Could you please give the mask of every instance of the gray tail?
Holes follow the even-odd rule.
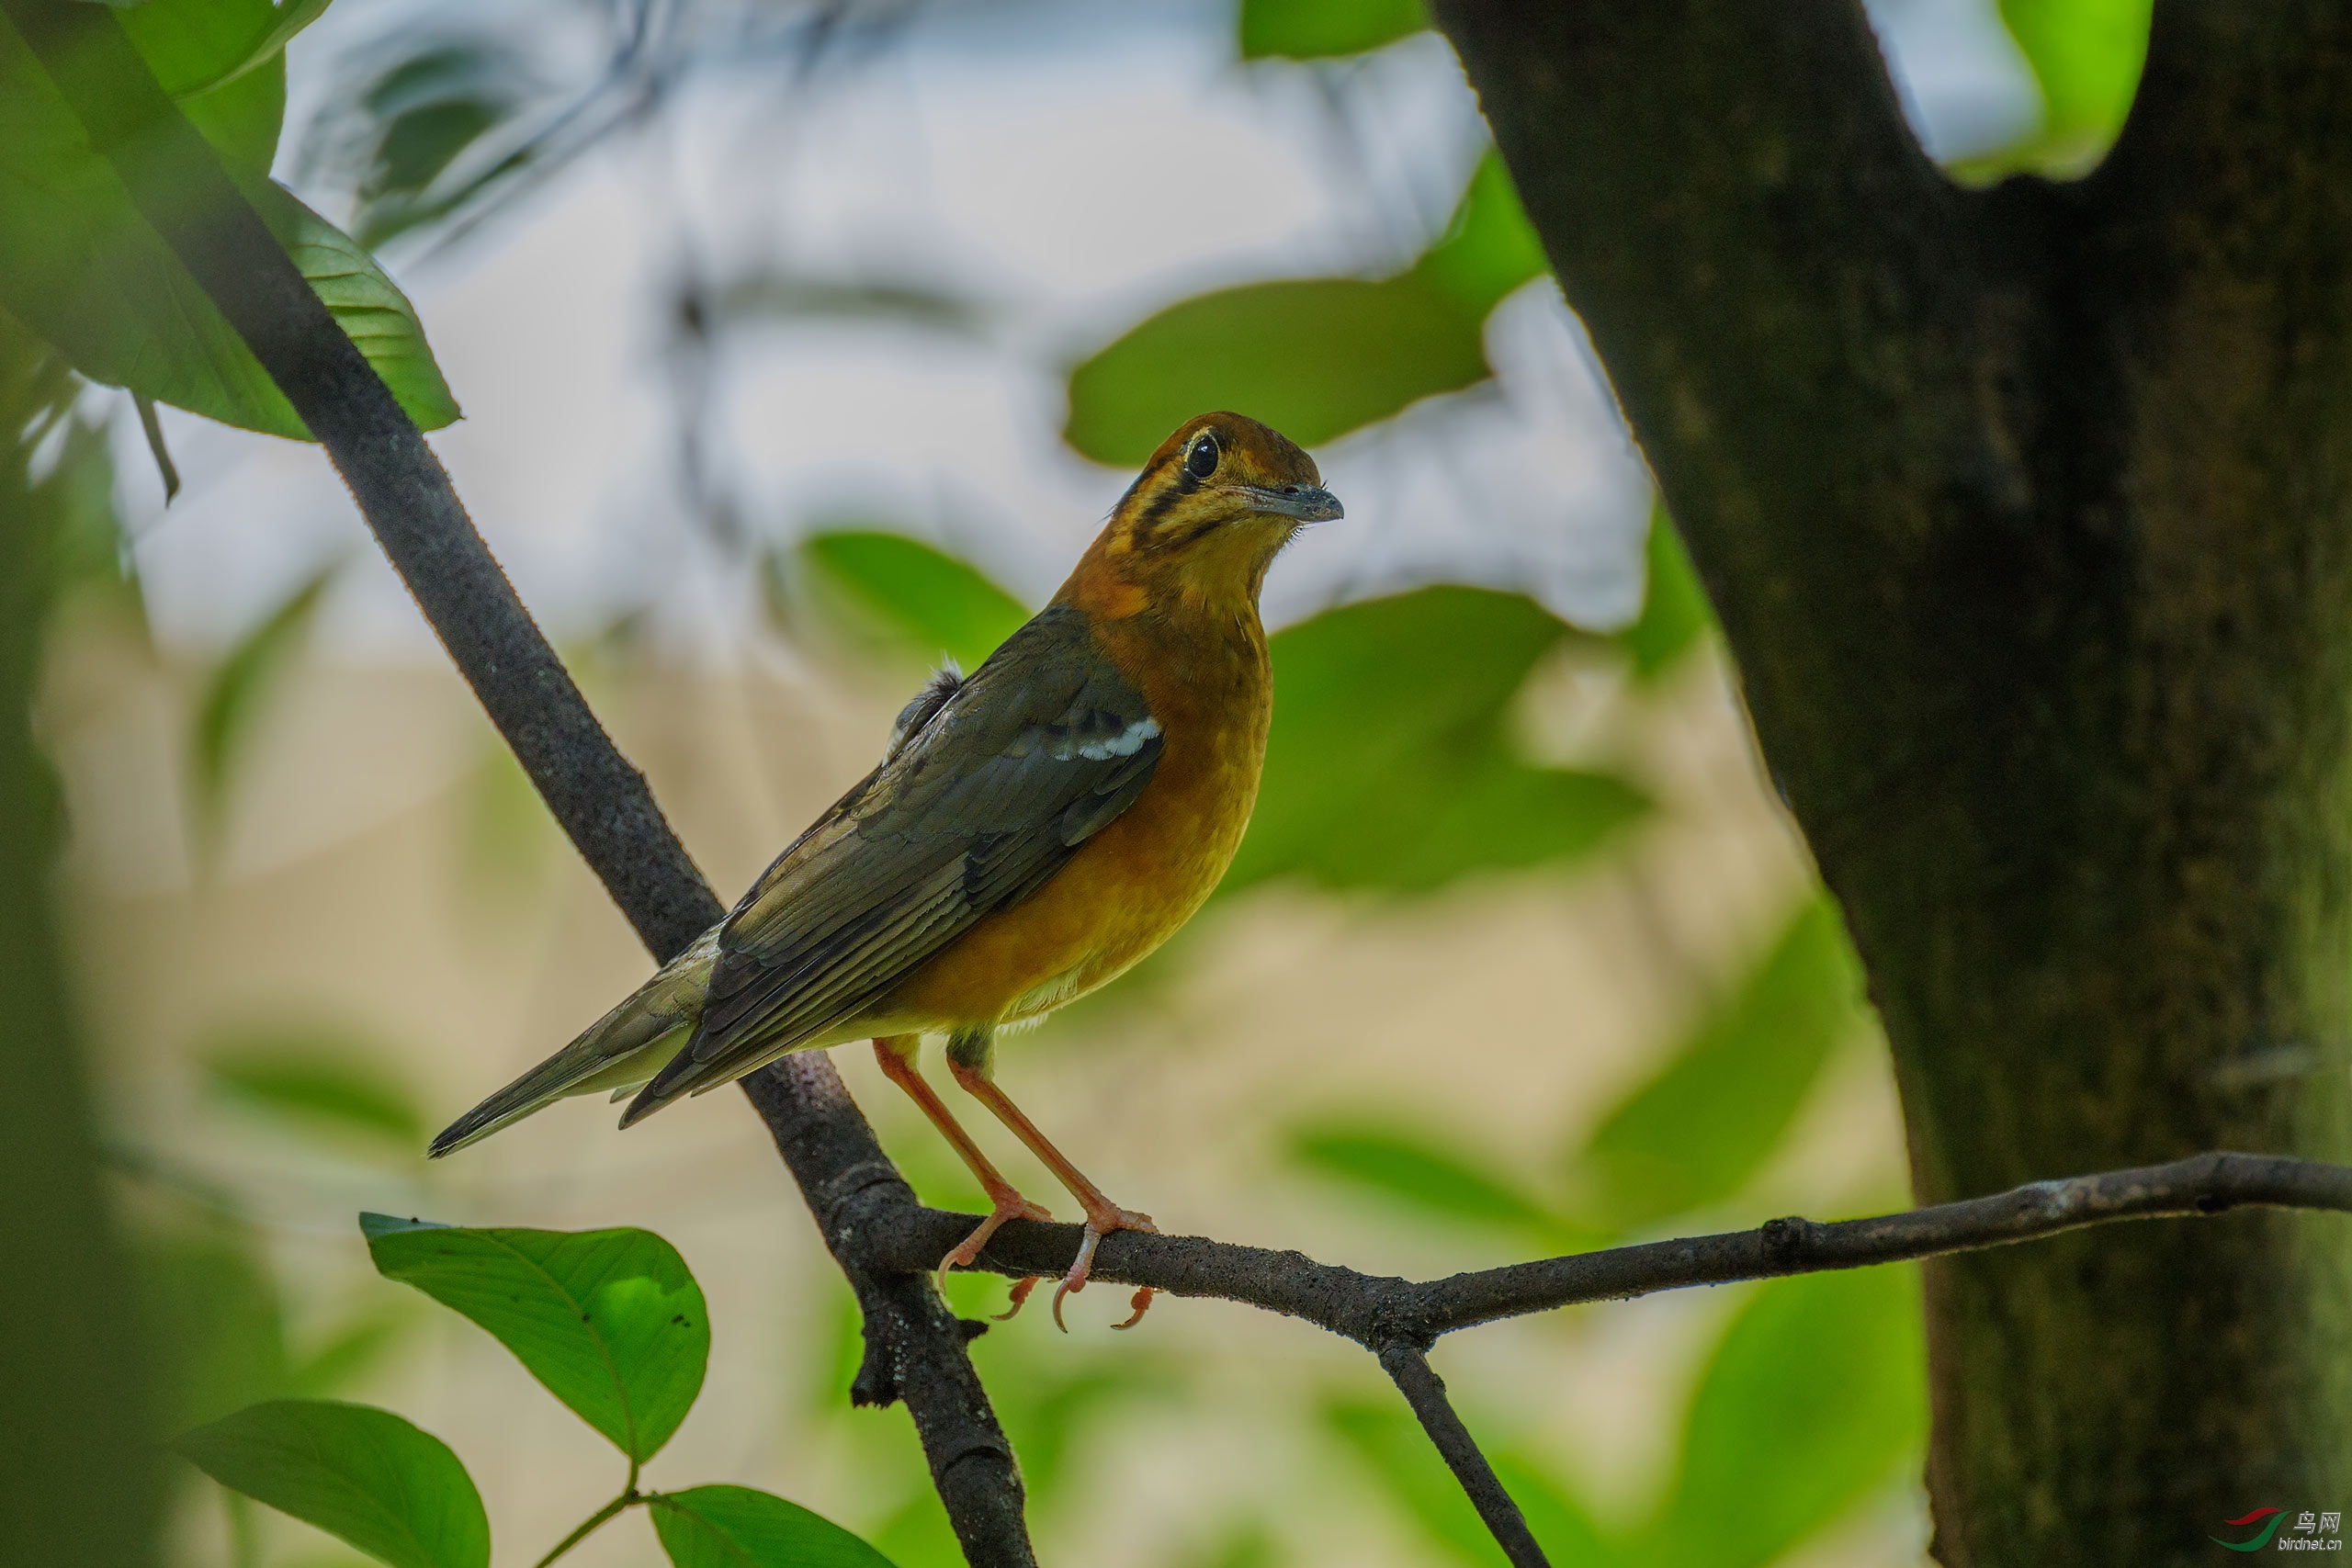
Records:
[[[454,1122],[434,1139],[428,1153],[436,1159],[477,1142],[563,1098],[608,1090],[626,1092],[654,1077],[675,1056],[699,1021],[717,953],[718,928],[715,928],[572,1042]]]

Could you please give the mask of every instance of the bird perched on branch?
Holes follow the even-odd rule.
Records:
[[[1035,1019],[1109,982],[1157,948],[1197,909],[1227,871],[1254,805],[1271,714],[1271,677],[1257,600],[1269,564],[1302,525],[1343,515],[1306,452],[1264,424],[1222,412],[1193,419],[1159,446],[1053,601],[967,677],[944,669],[901,713],[881,762],[770,865],[731,913],[572,1043],[465,1115],[435,1139],[434,1156],[458,1150],[569,1094],[637,1091],[623,1127],[682,1097],[722,1086],[789,1053],[872,1037],[882,1070],[914,1100],[969,1167],[991,1200],[991,1213],[939,1267],[968,1266],[1009,1219],[1051,1217],[999,1173],[917,1070],[920,1035],[944,1032],[952,1075],[1051,1168],[1084,1212],[1084,1242],[1053,1303],[1082,1287],[1102,1235],[1154,1224],[1114,1203],[1046,1139],[993,1080],[993,1036],[1002,1027]],[[1136,1293],[1129,1327],[1150,1303],[1148,1288]],[[1035,1280],[1015,1285],[1015,1312]]]

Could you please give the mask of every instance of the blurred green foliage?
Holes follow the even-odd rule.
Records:
[[[309,433],[257,361],[133,205],[126,187],[13,24],[0,17],[0,304],[58,348],[83,375],[238,426],[300,439]],[[412,415],[427,430],[448,424],[459,415],[408,300],[363,248],[268,178],[285,113],[283,43],[323,6],[294,0],[281,12],[264,0],[149,0],[115,13],[137,53],[214,149],[296,265]],[[75,96],[105,99],[119,93],[102,62],[76,62]]]
[[[1141,463],[1175,427],[1204,410],[1232,409],[1272,425],[1304,446],[1315,446],[1394,414],[1419,399],[1476,385],[1491,376],[1481,340],[1484,319],[1501,299],[1544,269],[1542,249],[1497,158],[1490,154],[1478,164],[1446,233],[1408,270],[1385,278],[1325,277],[1250,284],[1202,295],[1166,308],[1080,363],[1069,372],[1067,441],[1099,462],[1129,467]]]
[[[992,649],[1029,617],[1021,603],[967,564],[899,534],[872,530],[824,529],[802,540],[796,556],[809,590],[836,613],[835,623],[855,639],[930,665],[950,657],[967,672],[976,670]]]
[[[1835,1047],[1864,1020],[1860,972],[1835,907],[1824,894],[1802,908],[1747,983],[1677,1046],[1659,1072],[1617,1108],[1571,1156],[1569,1179],[1601,1225],[1618,1233],[1642,1230],[1668,1217],[1718,1204],[1742,1188],[1782,1138]]]
[[[366,1037],[331,1029],[274,1027],[219,1035],[198,1047],[197,1054],[207,1088],[218,1097],[266,1113],[305,1131],[340,1142],[349,1140],[383,1145],[394,1150],[413,1154],[425,1138],[423,1116],[413,1093],[386,1066],[391,1052]]]
[[[232,772],[247,751],[269,700],[294,669],[337,568],[331,565],[312,572],[237,639],[212,671],[198,699],[191,740],[197,813],[209,848],[222,827]]]
[[[1244,61],[1269,58],[1306,60],[1357,54],[1376,49],[1430,26],[1421,0],[1241,0],[1238,29],[1239,54]]]
[[[2129,111],[2144,62],[2153,0],[2000,0],[1999,15],[2031,66],[2043,99],[2043,116],[2038,133],[2018,147],[1994,156],[1993,164],[2004,169],[2034,169],[2060,175],[2083,173],[2110,147]]]

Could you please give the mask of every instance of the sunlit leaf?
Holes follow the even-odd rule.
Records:
[[[393,1568],[487,1568],[490,1559],[489,1525],[479,1494],[465,1469],[447,1445],[394,1414],[363,1405],[318,1401],[280,1401],[253,1406],[182,1436],[173,1447],[220,1483],[330,1533]]]
[[[1386,417],[1422,398],[1471,386],[1488,378],[1481,325],[1496,302],[1544,268],[1541,250],[1498,159],[1489,156],[1479,167],[1445,236],[1411,268],[1385,279],[1328,277],[1243,285],[1180,301],[1140,323],[1071,370],[1065,438],[1079,451],[1101,462],[1130,467],[1144,460],[1176,425],[1204,410],[1231,409],[1270,423],[1304,446],[1316,446]]]
[[[2152,0],[2000,0],[2000,15],[2034,72],[2044,101],[2044,122],[2030,152],[2034,164],[2058,172],[2079,172],[2110,146],[2131,107],[2143,66],[2151,22]]]
[[[361,1221],[376,1267],[387,1277],[407,1282],[491,1331],[557,1397],[637,1462],[652,1457],[674,1433],[700,1390],[708,1359],[709,1327],[702,1293],[673,1247],[650,1231],[625,1228],[573,1233],[511,1228],[463,1229],[367,1213]]]
[[[1420,0],[1242,0],[1238,20],[1239,49],[1242,59],[1278,58],[1303,60],[1355,54],[1374,50],[1430,25]]]
[[[1926,1436],[1925,1361],[1916,1269],[1903,1266],[1792,1277],[1762,1286],[1721,1340],[1690,1406],[1679,1473],[1657,1518],[1655,1560],[1704,1568],[1759,1568],[1836,1522],[1863,1498],[1917,1464]]]
[[[1645,592],[1641,616],[1618,638],[1631,655],[1634,678],[1645,682],[1655,679],[1674,665],[1715,624],[1711,604],[1692,568],[1675,526],[1661,506],[1654,506],[1645,547]]]
[[[1289,1158],[1300,1168],[1438,1219],[1543,1233],[1555,1229],[1556,1222],[1544,1204],[1505,1173],[1485,1168],[1475,1157],[1442,1146],[1418,1134],[1393,1127],[1328,1123],[1295,1129],[1288,1141]]]
[[[260,49],[278,20],[268,0],[142,0],[141,4],[117,9],[117,20],[166,93],[182,98],[182,111],[236,169],[266,175],[273,161],[283,120],[286,85],[281,59]]]
[[[190,102],[219,92],[244,76],[280,59],[287,44],[322,15],[331,0],[285,0],[272,9],[268,28],[242,56],[194,86],[182,89],[170,89],[182,100],[184,110]]]
[[[334,1135],[353,1135],[385,1142],[407,1150],[422,1150],[424,1130],[423,1115],[411,1091],[380,1066],[380,1054],[366,1042],[319,1032],[272,1029],[219,1039],[202,1052],[201,1066],[209,1088],[221,1097],[305,1128]]]
[[[1286,629],[1272,639],[1276,705],[1257,809],[1224,888],[1229,892],[1280,874],[1303,874],[1328,886],[1425,891],[1470,872],[1565,863],[1600,845],[1646,809],[1642,794],[1613,777],[1530,766],[1514,754],[1507,710],[1538,660],[1573,633],[1525,597],[1444,586],[1350,605]]]
[[[85,375],[232,424],[301,439],[308,432],[246,347],[130,203],[112,170],[89,149],[65,109],[21,44],[0,20],[0,301],[58,345]],[[412,306],[363,250],[273,182],[250,175],[238,181],[278,241],[413,417],[427,430],[449,423],[459,412],[431,357]]]
[[[1579,1156],[1576,1170],[1601,1215],[1621,1227],[1634,1228],[1733,1195],[1777,1145],[1834,1047],[1861,1017],[1860,973],[1835,905],[1825,894],[1800,910],[1744,989],[1682,1043],[1662,1072],[1638,1089],[1600,1126]]]
[[[676,1568],[892,1568],[888,1559],[858,1537],[804,1507],[767,1493],[733,1485],[707,1485],[656,1496],[650,1508],[659,1540]]]
[[[85,376],[241,427],[301,439],[308,434],[281,392],[145,220],[12,24],[0,17],[0,304],[54,345]],[[282,62],[275,60],[188,102],[187,112],[226,154],[229,171],[334,315],[421,426],[438,429],[458,416],[410,303],[361,248],[265,176],[282,105]],[[203,0],[155,0],[119,14],[168,89],[197,85],[243,58],[279,19],[262,0],[213,7]]]
[[[967,672],[974,671],[991,650],[1029,617],[1029,612],[1015,599],[968,565],[904,536],[867,530],[837,530],[817,533],[802,542],[799,554],[809,584],[921,662],[934,663],[944,655],[955,658]]]
[[[212,672],[199,699],[194,731],[195,774],[199,798],[209,818],[219,813],[234,768],[252,735],[267,699],[278,687],[306,641],[319,605],[337,569],[331,565],[317,571],[296,587],[276,608],[242,636]]]

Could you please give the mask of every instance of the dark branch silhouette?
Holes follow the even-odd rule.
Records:
[[[725,913],[663,817],[640,774],[617,750],[482,541],[420,431],[296,268],[105,8],[60,0],[0,1],[138,207],[245,343],[333,459],[379,541],[451,657],[557,818],[658,962],[673,956]],[[906,1402],[959,1541],[972,1562],[1015,1568],[1033,1563],[1018,1468],[965,1349],[967,1335],[926,1283],[863,1271],[827,1228],[863,1307],[867,1355],[855,1389],[861,1402]],[[837,1193],[871,1180],[905,1187],[828,1060],[818,1055],[744,1082],[821,1226]]]
[[[481,540],[424,437],[297,272],[102,7],[56,0],[0,0],[140,206],[316,434],[454,660],[579,849],[658,959],[671,956],[723,913],[637,773],[612,744]],[[2029,1240],[2111,1221],[2208,1215],[2254,1204],[2352,1212],[2352,1168],[2280,1156],[2211,1152],[2167,1164],[2050,1181],[1889,1216],[1832,1223],[1781,1218],[1754,1230],[1621,1247],[1420,1282],[1373,1277],[1290,1253],[1183,1236],[1118,1233],[1103,1240],[1093,1262],[1097,1279],[1242,1303],[1308,1320],[1377,1354],[1514,1565],[1545,1562],[1523,1518],[1449,1403],[1425,1353],[1440,1335],[1518,1314],[1684,1287],[1909,1260]],[[867,1355],[851,1392],[857,1404],[907,1403],[921,1435],[935,1483],[970,1562],[987,1568],[1032,1564],[1018,1468],[963,1348],[978,1325],[956,1319],[929,1283],[930,1265],[971,1229],[975,1217],[923,1208],[879,1145],[825,1055],[808,1052],[744,1081],[864,1311]],[[1017,1221],[996,1234],[980,1265],[1009,1275],[1060,1274],[1076,1256],[1080,1227]]]

